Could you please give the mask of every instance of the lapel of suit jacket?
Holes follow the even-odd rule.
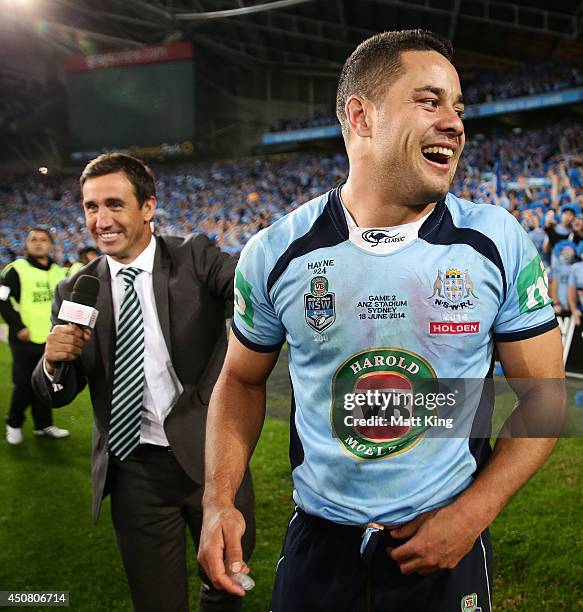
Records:
[[[115,325],[113,315],[113,309],[111,287],[111,278],[109,268],[106,257],[102,256],[97,268],[97,276],[100,281],[100,288],[96,305],[99,314],[97,320],[95,329],[103,360],[106,378],[108,385],[112,386],[114,351]]]
[[[168,289],[170,269],[170,259],[166,251],[163,241],[157,236],[157,246],[155,254],[152,280],[158,318],[169,355],[172,356],[172,352],[170,328],[169,301]]]

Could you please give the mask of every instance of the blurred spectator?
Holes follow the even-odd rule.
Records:
[[[541,226],[541,221],[538,215],[532,213],[528,221],[528,225],[526,228],[529,236],[532,241],[540,254],[543,252],[543,246],[547,237],[545,230]]]
[[[556,224],[556,219],[555,214],[551,212],[548,217],[548,222],[546,230],[551,250],[559,242],[567,237],[571,234],[572,230],[571,224],[575,216],[571,208],[562,211],[560,218],[560,222]]]
[[[572,224],[572,231],[568,238],[570,240],[577,246],[583,241],[583,215],[579,215],[573,219]]]
[[[582,314],[583,310],[583,261],[579,261],[571,266],[568,284],[569,286],[568,290],[569,292],[568,296],[569,308],[577,326],[581,325]]]
[[[551,267],[549,294],[554,303],[554,307],[557,314],[564,313],[570,311],[568,298],[570,274],[572,265],[575,261],[575,257],[576,253],[574,245],[567,240],[556,245],[555,249],[557,257],[554,260]]]

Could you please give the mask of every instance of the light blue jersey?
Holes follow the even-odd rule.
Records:
[[[349,404],[350,396],[370,390],[410,392],[423,380],[455,378],[480,379],[491,376],[494,341],[522,340],[546,332],[557,325],[548,292],[548,279],[535,248],[516,220],[503,208],[466,202],[450,194],[437,205],[418,230],[418,236],[390,254],[380,254],[374,244],[400,240],[398,234],[372,230],[363,238],[373,244],[368,250],[352,242],[337,188],[307,203],[255,236],[244,249],[236,273],[236,299],[233,332],[243,344],[254,351],[272,352],[288,341],[290,374],[293,390],[290,447],[295,502],[306,512],[341,524],[361,525],[373,520],[387,525],[405,522],[421,513],[447,504],[468,486],[490,452],[489,440],[464,437],[432,438],[410,423],[382,424],[368,420],[366,407]],[[491,408],[479,395],[470,398],[472,418],[479,412],[489,420]]]

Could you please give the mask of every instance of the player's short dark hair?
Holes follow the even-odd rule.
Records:
[[[106,153],[99,156],[88,163],[80,177],[80,185],[82,189],[84,184],[89,179],[107,175],[112,173],[123,172],[131,183],[133,187],[140,209],[145,201],[152,197],[156,197],[155,182],[154,175],[149,167],[139,159],[129,155],[121,153]]]
[[[400,54],[407,51],[436,51],[451,62],[453,57],[453,48],[451,42],[445,38],[428,30],[416,29],[414,30],[388,31],[376,34],[359,44],[346,61],[342,69],[337,88],[336,112],[344,137],[348,135],[347,119],[344,106],[351,95],[357,94],[374,102],[385,88],[404,73]]]
[[[52,245],[53,243],[54,245],[54,239],[49,229],[45,227],[41,226],[35,226],[31,228],[30,228],[27,236],[31,234],[33,232],[41,232],[47,235]]]

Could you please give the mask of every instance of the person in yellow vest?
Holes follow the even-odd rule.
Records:
[[[66,270],[58,265],[51,259],[52,238],[47,229],[36,227],[30,230],[26,240],[26,257],[17,259],[2,270],[0,290],[0,313],[9,327],[9,341],[13,364],[12,370],[14,387],[6,427],[6,439],[9,444],[18,444],[23,441],[22,426],[25,419],[25,410],[30,404],[34,423],[34,435],[61,438],[69,436],[69,431],[53,425],[51,407],[40,401],[34,393],[31,383],[31,375],[37,363],[43,354],[46,340],[51,328],[51,304],[56,284],[66,276]]]
[[[95,259],[99,256],[99,251],[95,247],[89,246],[85,246],[79,250],[78,255],[78,261],[74,262],[68,269],[66,275],[70,277],[77,273],[84,266]]]

